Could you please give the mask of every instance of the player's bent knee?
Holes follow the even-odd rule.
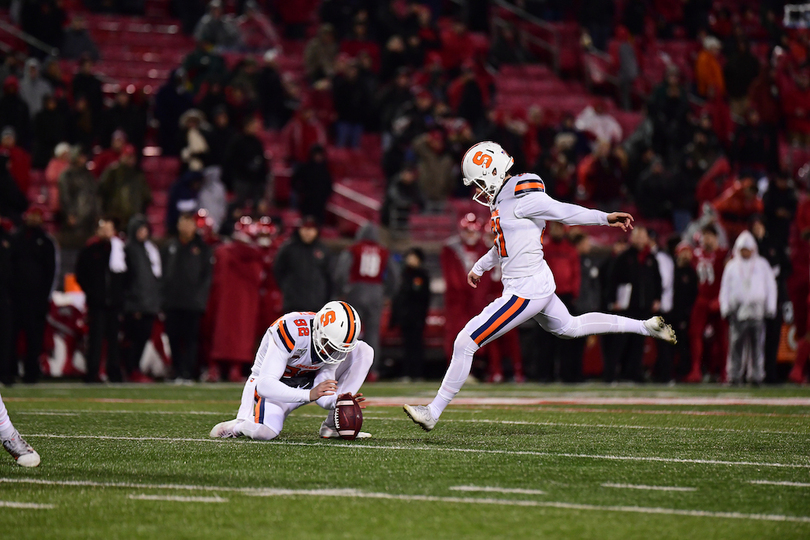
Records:
[[[453,353],[453,359],[471,358],[480,347],[463,331],[458,334],[454,342]]]
[[[559,328],[549,328],[548,331],[555,336],[561,339],[568,340],[581,337],[581,326],[577,317],[572,317],[570,323],[563,327]]]
[[[274,439],[279,436],[275,431],[264,425],[260,425],[253,433],[251,437],[254,440],[270,440]]]

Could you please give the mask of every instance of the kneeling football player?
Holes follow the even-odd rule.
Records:
[[[219,423],[210,432],[211,438],[227,438],[244,436],[257,440],[272,440],[280,434],[285,419],[292,411],[305,404],[314,401],[329,412],[320,429],[320,436],[324,438],[339,438],[333,418],[337,397],[348,392],[359,401],[364,401],[358,392],[372,365],[374,353],[371,347],[358,339],[361,323],[356,310],[346,302],[330,301],[318,313],[295,312],[282,316],[266,332],[259,347],[250,375],[243,390],[241,404],[235,420]],[[360,432],[356,438],[370,438],[370,433]]]

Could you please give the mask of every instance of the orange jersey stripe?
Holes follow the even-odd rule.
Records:
[[[279,323],[280,334],[286,346],[291,350],[295,347],[295,343],[288,331],[286,325],[287,324],[283,321]]]
[[[475,337],[475,342],[479,345],[491,336],[493,332],[495,332],[500,325],[506,321],[529,300],[520,297],[511,308],[491,324],[489,328],[476,338]]]
[[[535,181],[526,181],[518,184],[515,189],[516,193],[524,190],[535,189],[545,189],[545,185],[541,182]]]
[[[350,305],[345,302],[341,302],[341,303],[347,311],[349,319],[349,331],[345,343],[350,345],[355,335],[356,329],[356,325],[353,310]]]

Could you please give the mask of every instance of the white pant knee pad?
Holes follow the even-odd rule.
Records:
[[[271,440],[276,438],[279,434],[263,424],[258,424],[254,422],[246,421],[241,426],[241,430],[243,435],[254,440]]]

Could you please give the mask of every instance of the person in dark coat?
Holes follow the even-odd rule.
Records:
[[[777,307],[774,318],[765,318],[765,366],[766,382],[771,383],[780,382],[777,361],[783,323],[783,306],[789,299],[787,281],[792,272],[792,267],[789,255],[785,247],[777,244],[767,228],[764,216],[755,215],[749,222],[749,230],[756,240],[758,253],[768,261],[777,284]]]
[[[13,286],[12,263],[11,224],[10,220],[0,219],[0,383],[6,386],[10,386],[15,382],[16,372],[16,362],[12,362],[12,337],[13,315],[12,292]]]
[[[639,319],[647,319],[659,312],[662,287],[660,272],[655,256],[651,251],[649,237],[646,228],[638,225],[633,231],[630,240],[631,246],[617,258],[608,279],[607,294],[613,311],[622,315]],[[644,348],[644,337],[633,334],[619,334],[612,339],[613,344],[606,355],[603,377],[606,382],[612,382],[616,379],[618,366],[622,366],[622,377],[637,382],[643,382],[642,363]]]
[[[226,184],[236,195],[236,207],[242,207],[248,200],[252,201],[253,207],[257,206],[260,200],[264,199],[267,186],[269,167],[268,161],[265,157],[263,143],[257,136],[261,128],[261,122],[258,117],[252,117],[246,122],[242,133],[233,139],[226,153],[224,171],[224,179]]]
[[[119,129],[123,130],[127,136],[127,140],[138,149],[143,148],[147,126],[147,113],[143,106],[135,102],[130,94],[122,88],[116,95],[114,105],[105,111],[102,117],[104,121],[105,128],[102,136],[103,140],[110,140],[114,132]]]
[[[178,68],[170,74],[169,78],[158,90],[155,97],[154,117],[159,122],[158,133],[158,141],[165,155],[175,156],[179,154],[180,149],[178,145],[179,121],[182,114],[194,106],[193,95],[187,90],[185,70]]]
[[[798,200],[795,186],[786,171],[779,171],[770,181],[768,189],[763,197],[764,215],[766,228],[773,244],[779,249],[786,251],[789,244],[790,229],[797,212]]]
[[[170,241],[162,256],[163,268],[163,307],[166,318],[166,332],[170,342],[174,371],[179,382],[189,382],[194,378],[197,367],[198,345],[201,319],[207,304],[212,280],[213,256],[211,248],[197,232],[196,213],[188,212],[180,215],[177,226],[178,236]]]
[[[231,126],[230,119],[228,115],[227,108],[223,105],[219,105],[214,108],[212,112],[212,124],[211,129],[206,135],[209,148],[209,154],[208,161],[211,166],[215,166],[222,167],[225,162],[227,151],[231,142],[236,137],[236,132]]]
[[[79,64],[79,71],[74,77],[72,81],[72,95],[76,98],[83,95],[87,100],[94,117],[100,119],[103,108],[103,99],[102,84],[100,80],[93,72],[93,60],[88,56],[83,56]]]
[[[89,240],[85,248],[79,253],[76,268],[76,278],[86,297],[88,327],[87,370],[85,377],[86,383],[99,382],[99,368],[104,344],[106,341],[106,371],[109,382],[122,382],[120,365],[118,336],[124,299],[124,287],[127,268],[123,241],[117,236],[119,227],[116,218],[104,217],[100,219],[96,235]]]
[[[297,198],[299,211],[304,215],[312,215],[319,224],[324,222],[326,206],[332,193],[333,180],[326,159],[326,153],[322,145],[313,145],[310,151],[310,157],[307,162],[296,167],[291,180],[291,184]]]
[[[689,334],[689,322],[692,310],[697,294],[697,288],[698,278],[692,262],[692,247],[687,243],[681,241],[680,235],[674,234],[666,242],[666,253],[673,259],[672,307],[665,317],[670,321],[678,336],[678,342],[674,344],[658,343],[655,367],[655,377],[657,382],[668,383],[681,379],[688,374],[691,363],[691,358]]]
[[[408,250],[405,255],[405,264],[400,277],[400,286],[392,302],[392,310],[390,326],[398,326],[401,331],[404,357],[401,366],[401,375],[411,380],[421,379],[425,376],[424,369],[425,352],[424,347],[424,332],[431,298],[429,273],[424,267],[424,261],[425,255],[421,248],[413,247]]]
[[[759,113],[752,108],[747,111],[746,118],[747,122],[736,130],[733,139],[729,156],[732,163],[742,175],[756,175],[756,177],[764,176],[778,168],[778,144],[776,132],[761,123]]]
[[[11,175],[8,169],[9,157],[0,153],[0,215],[8,218],[17,224],[21,215],[28,206],[28,201],[26,196],[20,189],[17,183]]]
[[[199,199],[199,193],[203,180],[203,173],[192,171],[187,171],[174,182],[170,188],[169,197],[166,213],[166,222],[167,232],[171,235],[176,235],[178,231],[177,228],[178,219],[181,213],[186,212],[195,212],[200,208]]]
[[[355,61],[348,61],[343,71],[335,75],[332,81],[332,97],[337,116],[336,125],[336,146],[341,147],[358,148],[360,144],[366,112],[371,97],[359,77],[359,70]]]
[[[748,91],[752,83],[759,73],[760,67],[759,59],[751,51],[749,42],[744,39],[737,39],[733,51],[729,56],[724,67],[724,73],[731,111],[735,114],[742,115],[747,102]]]
[[[86,55],[95,61],[99,60],[100,56],[98,48],[87,29],[86,19],[82,16],[74,15],[69,25],[65,31],[65,37],[63,46],[60,51],[61,58],[76,60]]]
[[[0,98],[0,117],[2,125],[13,127],[17,135],[18,142],[23,145],[27,145],[29,141],[31,126],[30,112],[28,106],[19,94],[19,80],[16,76],[10,75],[5,80],[3,84],[3,92]]]
[[[128,240],[125,246],[127,267],[124,304],[124,333],[129,346],[125,355],[125,366],[128,379],[132,382],[145,382],[149,380],[140,372],[139,363],[146,344],[151,337],[154,321],[161,308],[161,290],[162,264],[159,250],[151,241],[151,230],[145,216],[137,213],[130,221],[128,227]]]
[[[280,248],[275,260],[274,273],[283,297],[283,312],[304,311],[318,311],[331,297],[332,287],[331,258],[328,250],[318,238],[319,232],[317,223],[311,216],[307,216],[292,237]]]
[[[24,224],[11,238],[11,267],[13,282],[12,298],[14,314],[14,324],[13,339],[21,333],[25,336],[26,353],[24,361],[24,383],[36,383],[40,375],[39,357],[42,352],[46,317],[48,312],[50,295],[54,287],[54,282],[57,269],[57,249],[55,241],[43,229],[42,211],[38,206],[28,210],[24,217]]]
[[[417,180],[417,170],[413,165],[408,165],[394,177],[386,194],[381,213],[381,223],[393,231],[404,231],[408,229],[410,214],[424,210],[425,202],[420,190]]]
[[[269,49],[264,56],[264,65],[259,73],[257,82],[258,90],[257,94],[261,105],[261,111],[267,128],[281,129],[289,118],[289,112],[285,106],[286,93],[277,61],[278,51]]]
[[[47,95],[43,100],[43,109],[34,116],[33,127],[32,168],[44,170],[52,156],[57,144],[68,139],[68,118],[63,112],[58,110],[56,99],[51,95]]]

